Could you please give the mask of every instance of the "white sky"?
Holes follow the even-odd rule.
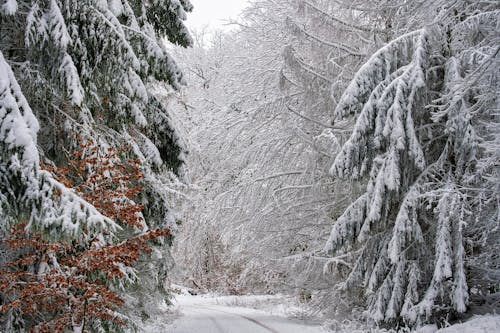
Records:
[[[186,25],[191,29],[200,29],[206,25],[211,29],[228,29],[228,27],[224,25],[224,20],[231,18],[236,18],[241,11],[248,5],[248,0],[190,0],[194,7],[193,11],[191,13],[187,13],[187,18]]]

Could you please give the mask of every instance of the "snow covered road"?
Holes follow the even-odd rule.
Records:
[[[297,320],[271,315],[263,311],[240,307],[232,307],[214,304],[210,299],[198,296],[178,296],[177,301],[183,315],[173,323],[168,332],[177,333],[316,333],[325,332],[317,325]]]

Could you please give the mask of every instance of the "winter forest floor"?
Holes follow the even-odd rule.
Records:
[[[367,327],[360,323],[355,323],[340,319],[326,322],[320,318],[310,314],[304,306],[297,305],[287,296],[266,295],[220,296],[210,294],[202,295],[191,295],[185,292],[176,296],[174,303],[174,320],[162,318],[151,322],[142,328],[145,333],[158,333],[162,332],[177,333],[318,333],[322,332],[351,333],[394,333],[394,330],[371,328]],[[416,329],[410,333],[495,333],[500,332],[500,315],[484,315],[482,316],[475,316],[463,323],[458,323],[444,328],[438,329],[436,325],[429,325]]]
[[[293,319],[278,315],[271,311],[257,310],[244,305],[241,301],[246,301],[247,305],[256,300],[254,297],[247,298],[238,302],[238,298],[223,298],[208,296],[192,296],[182,295],[177,297],[176,302],[182,315],[176,320],[168,331],[174,333],[227,333],[231,332],[246,333],[315,333],[324,332],[319,322],[312,322],[308,320]]]

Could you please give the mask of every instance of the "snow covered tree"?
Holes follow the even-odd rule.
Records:
[[[114,222],[100,214],[97,209],[69,190],[61,183],[54,179],[50,173],[40,170],[36,136],[39,124],[22,92],[10,67],[0,52],[0,67],[2,75],[0,90],[0,107],[2,119],[1,126],[1,142],[2,158],[0,167],[2,180],[1,195],[1,215],[3,223],[0,227],[3,232],[13,224],[25,218],[36,228],[56,226],[64,232],[59,236],[78,236],[81,222],[90,223],[88,227],[94,225],[97,230],[108,229],[112,231],[116,226]]]
[[[192,43],[183,21],[192,7],[188,0],[149,1],[121,0],[87,0],[81,1],[65,0],[15,1],[9,0],[0,2],[0,107],[2,111],[0,140],[2,152],[0,168],[2,180],[0,195],[2,221],[0,228],[4,236],[13,224],[28,221],[27,230],[40,230],[43,237],[80,240],[83,236],[82,229],[93,229],[96,233],[113,234],[119,229],[115,222],[79,195],[57,180],[48,171],[39,169],[39,161],[65,168],[71,159],[70,152],[81,144],[81,140],[92,140],[103,155],[111,148],[129,144],[132,150],[132,158],[140,161],[143,176],[141,180],[142,190],[136,201],[143,206],[144,225],[141,229],[121,231],[115,235],[123,240],[157,228],[174,227],[176,217],[173,207],[177,194],[170,189],[178,183],[176,175],[182,162],[182,149],[166,108],[153,94],[153,86],[165,81],[170,88],[179,88],[184,82],[183,75],[167,51],[163,37],[185,47]],[[154,313],[154,302],[163,302],[167,294],[163,283],[171,263],[169,259],[170,240],[155,242],[152,260],[141,257],[135,266],[137,279],[148,283],[134,283],[134,295],[126,298],[130,316],[141,310],[143,319]],[[2,249],[7,256],[10,251]]]
[[[321,248],[329,233],[332,211],[342,209],[349,201],[344,197],[351,189],[340,182],[332,182],[326,170],[333,160],[331,150],[336,140],[328,109],[334,101],[330,94],[331,83],[343,80],[337,87],[344,87],[363,57],[344,53],[334,42],[343,39],[356,41],[356,47],[372,43],[358,39],[358,34],[342,30],[328,18],[339,8],[324,1],[305,14],[298,2],[284,1],[258,1],[247,8],[242,16],[239,29],[231,34],[218,34],[207,48],[181,49],[176,56],[189,76],[189,84],[185,92],[187,97],[174,106],[180,109],[181,121],[187,129],[183,137],[189,139],[190,154],[187,160],[187,175],[200,190],[191,192],[194,206],[186,209],[186,222],[181,228],[181,241],[176,245],[175,254],[180,266],[184,266],[186,277],[194,279],[199,286],[210,277],[221,284],[208,283],[204,286],[224,290],[292,291],[289,285],[306,283],[313,289],[318,287],[317,281],[307,280],[318,276],[316,269],[307,270],[309,275],[303,273],[311,253]],[[210,265],[214,270],[207,274],[201,253],[210,253],[212,248],[204,248],[208,237],[224,244],[215,248],[226,265]],[[331,133],[321,133],[327,127]],[[298,31],[297,26],[307,29]]]
[[[41,232],[34,232],[23,223],[19,223],[11,228],[8,237],[1,239],[14,259],[3,264],[0,270],[0,288],[3,298],[0,310],[16,320],[7,320],[6,329],[10,331],[24,329],[45,332],[62,332],[67,330],[80,331],[96,330],[103,326],[108,326],[114,330],[127,323],[126,318],[117,311],[125,303],[119,293],[121,288],[115,288],[133,282],[134,274],[133,267],[142,255],[151,253],[150,241],[172,236],[168,228],[151,230],[136,236],[122,240],[119,234],[95,233],[86,228],[82,228],[83,239],[69,241],[44,239]],[[140,187],[135,184],[143,176],[139,169],[139,161],[129,160],[123,164],[117,156],[126,150],[116,151],[111,146],[106,154],[96,156],[97,148],[91,141],[82,144],[73,155],[69,168],[56,168],[46,166],[64,185],[74,190],[106,216],[117,222],[121,232],[127,228],[143,227],[144,219],[141,213],[143,207],[132,200],[140,191]]]
[[[498,72],[499,56],[498,6],[487,1],[444,2],[429,4],[425,11],[439,13],[434,23],[396,38],[378,51],[361,68],[342,96],[335,110],[337,120],[355,114],[357,120],[349,140],[344,144],[330,170],[332,175],[366,182],[366,191],[336,220],[324,251],[338,256],[349,270],[338,269],[343,280],[339,290],[365,298],[369,316],[377,322],[403,322],[411,326],[451,312],[458,314],[465,312],[473,296],[469,290],[480,288],[483,295],[498,275],[499,263],[492,255],[498,248],[498,190],[499,117],[497,112],[499,81]],[[491,260],[481,262],[488,273],[483,279],[473,278],[472,266],[483,255]]]

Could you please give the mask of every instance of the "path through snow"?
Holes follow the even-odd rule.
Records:
[[[269,314],[263,311],[240,307],[232,307],[215,304],[213,298],[201,296],[190,296],[182,295],[177,297],[177,302],[183,315],[173,323],[168,332],[177,333],[321,333],[325,332],[319,325],[299,320],[285,318]]]

